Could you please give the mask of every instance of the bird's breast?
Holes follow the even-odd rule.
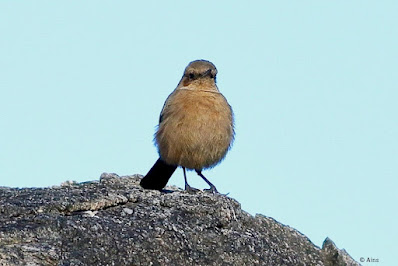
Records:
[[[231,108],[222,94],[205,91],[191,91],[177,90],[168,100],[162,113],[162,119],[156,134],[156,141],[160,155],[167,163],[184,166],[191,169],[201,169],[211,167],[218,163],[224,157],[230,146],[233,139],[233,117]]]

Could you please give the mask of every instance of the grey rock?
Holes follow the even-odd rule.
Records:
[[[144,190],[139,186],[140,175],[119,177],[115,174],[103,173],[98,181],[79,183],[67,181],[60,186],[48,188],[14,188],[0,187],[0,265],[327,265],[359,265],[343,250],[339,250],[330,239],[326,239],[321,250],[305,236],[296,230],[280,223],[269,217],[258,215],[254,217],[242,210],[238,202],[226,196],[204,192],[189,193],[175,187],[170,187],[164,192]]]

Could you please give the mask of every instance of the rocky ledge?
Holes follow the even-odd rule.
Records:
[[[317,247],[305,236],[296,230],[280,223],[269,217],[258,215],[254,217],[242,210],[238,202],[224,195],[216,195],[205,192],[189,193],[175,187],[168,187],[164,192],[144,190],[139,186],[141,175],[125,176],[103,173],[100,180],[84,183],[66,182],[60,186],[48,188],[16,188],[0,187],[0,265],[328,265],[359,265],[343,250],[339,250],[330,239],[326,239],[322,248]]]

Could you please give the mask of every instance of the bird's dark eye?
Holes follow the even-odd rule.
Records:
[[[189,73],[189,78],[192,79],[196,76],[192,73]]]

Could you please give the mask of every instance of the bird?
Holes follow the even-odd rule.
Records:
[[[177,167],[181,167],[183,171],[186,191],[198,191],[187,183],[186,169],[195,171],[210,187],[207,191],[218,193],[216,187],[202,174],[202,170],[212,168],[222,161],[231,147],[235,136],[233,111],[227,100],[220,92],[216,84],[216,76],[218,72],[214,64],[206,60],[195,60],[188,64],[180,81],[175,89],[167,98],[160,113],[159,124],[156,131],[154,141],[159,153],[159,158],[153,166],[140,182],[141,187],[145,189],[162,190],[165,186]]]

